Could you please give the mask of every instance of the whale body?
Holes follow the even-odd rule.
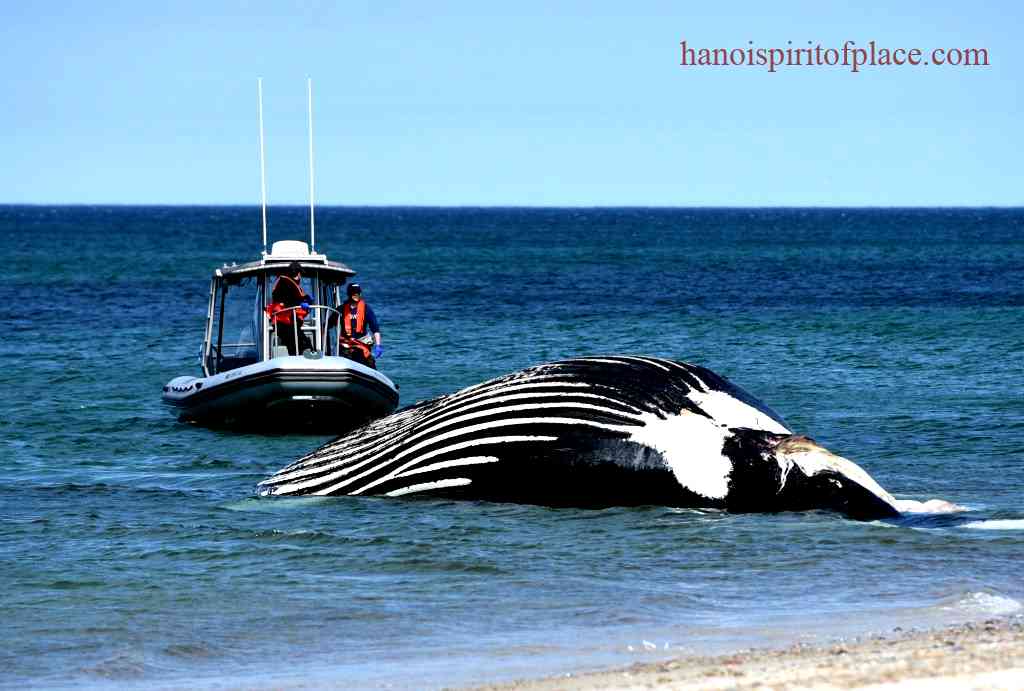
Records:
[[[259,496],[337,495],[425,496],[586,508],[647,505],[717,509],[733,512],[829,510],[864,520],[899,516],[896,500],[855,463],[828,451],[806,436],[797,435],[764,403],[718,374],[696,365],[653,357],[611,356],[578,358],[535,366],[406,408],[331,441],[258,484]]]

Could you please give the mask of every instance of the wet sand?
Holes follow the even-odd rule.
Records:
[[[685,690],[708,689],[863,689],[881,690],[1024,689],[1024,616],[991,620],[926,631],[895,631],[889,634],[852,639],[821,646],[798,645],[779,649],[752,649],[719,656],[686,656],[659,663],[641,663],[625,668],[478,687],[477,691]]]

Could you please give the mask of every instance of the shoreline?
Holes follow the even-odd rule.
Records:
[[[854,637],[825,644],[797,644],[782,648],[753,648],[715,656],[686,655],[660,662],[646,662],[609,670],[577,673],[470,687],[475,691],[578,691],[714,689],[838,689],[861,688],[880,691],[894,689],[1024,689],[1024,616],[1018,615],[924,630],[895,630],[891,633]]]

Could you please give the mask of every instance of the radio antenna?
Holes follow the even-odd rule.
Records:
[[[307,78],[308,112],[309,157],[310,211],[310,252],[315,253],[315,245],[314,196],[315,192],[314,185],[314,160],[313,137],[313,124],[312,95],[311,78]]]
[[[267,225],[266,202],[265,161],[264,143],[263,118],[262,78],[258,78],[258,106],[259,128],[260,166],[261,190],[262,222],[262,232],[263,254],[266,255],[267,247]]]

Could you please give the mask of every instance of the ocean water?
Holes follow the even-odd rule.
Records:
[[[333,682],[344,688],[429,688],[626,664],[668,655],[801,641],[1013,614],[1024,604],[1024,355],[1024,210],[319,209],[316,246],[353,267],[382,323],[386,349],[380,364],[409,404],[539,362],[586,354],[631,353],[671,357],[709,366],[768,403],[794,428],[857,462],[901,500],[945,499],[967,507],[965,512],[862,523],[827,514],[734,515],[653,507],[586,511],[484,503],[362,498],[260,500],[253,497],[255,483],[329,437],[229,433],[180,424],[160,404],[161,385],[176,375],[195,372],[210,271],[223,262],[252,260],[259,252],[259,211],[253,208],[0,207],[0,251],[6,265],[0,295],[6,330],[0,379],[5,401],[0,422],[4,480],[0,485],[0,687],[284,686]],[[270,239],[305,238],[303,208],[270,209]]]

